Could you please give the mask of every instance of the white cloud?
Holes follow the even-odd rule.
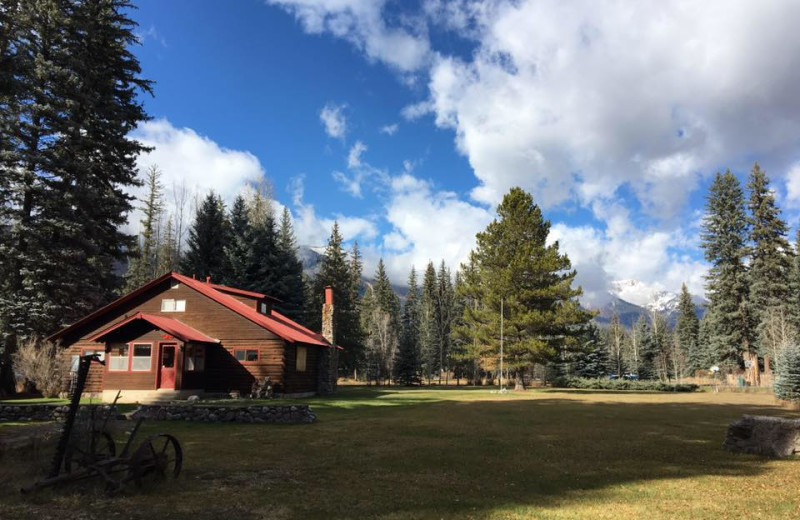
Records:
[[[136,161],[141,177],[151,165],[157,165],[161,173],[161,181],[165,188],[165,199],[168,205],[168,211],[173,211],[173,188],[185,184],[190,197],[202,196],[212,189],[229,203],[247,183],[258,183],[264,179],[265,171],[258,159],[251,153],[222,147],[208,137],[200,135],[191,128],[176,128],[166,119],[157,119],[143,123],[132,133],[132,137],[149,147],[153,147],[152,151],[140,155]],[[129,217],[129,230],[134,233],[138,232],[140,216],[138,211]],[[132,194],[140,199],[145,195],[144,187],[133,189]]]
[[[367,241],[374,240],[378,235],[377,225],[370,219],[339,214],[328,217],[321,217],[317,215],[313,205],[304,202],[304,191],[305,175],[298,175],[292,179],[289,186],[293,201],[294,209],[293,213],[294,229],[299,243],[303,245],[318,246],[324,246],[329,238],[334,222],[338,222],[341,234],[346,241],[356,240]]]
[[[345,105],[339,105],[332,103],[327,103],[321,110],[319,116],[327,135],[332,138],[343,139],[347,131],[347,120],[344,113]]]
[[[796,208],[800,207],[800,163],[795,163],[790,169],[786,176],[786,201],[791,208]]]
[[[367,151],[367,147],[364,143],[359,140],[354,143],[350,150],[348,154],[348,168],[352,169],[357,168],[361,166],[361,155]]]
[[[399,17],[388,22],[384,8],[387,0],[267,0],[268,4],[279,6],[294,15],[300,22],[307,33],[318,34],[327,33],[349,41],[371,61],[379,61],[402,73],[414,73],[426,64],[430,53],[426,24],[421,17]]]
[[[739,164],[751,154],[767,154],[797,147],[800,135],[800,101],[794,93],[800,78],[800,68],[785,66],[788,58],[800,56],[800,45],[794,21],[800,17],[800,3],[732,1],[680,2],[505,1],[482,4],[471,2],[437,3],[428,11],[434,22],[475,39],[478,48],[469,62],[446,56],[437,57],[430,71],[430,98],[438,125],[454,129],[458,149],[468,157],[480,184],[471,194],[476,200],[495,203],[510,186],[519,185],[533,192],[536,199],[551,207],[575,197],[587,201],[612,196],[617,188],[628,183],[651,214],[668,217],[679,212],[700,174],[709,174],[721,164]],[[422,111],[407,109],[411,117]]]
[[[396,123],[392,124],[386,125],[380,128],[380,132],[387,135],[391,136],[395,134],[398,130],[400,126]]]

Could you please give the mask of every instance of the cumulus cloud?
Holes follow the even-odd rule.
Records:
[[[327,33],[350,42],[370,60],[381,62],[402,73],[413,73],[425,65],[430,53],[430,45],[427,36],[427,27],[422,17],[398,17],[392,19],[385,8],[386,0],[337,0],[332,2],[325,0],[267,0],[268,4],[279,6],[293,15],[299,20],[306,32],[313,34]]]
[[[166,119],[157,119],[142,123],[132,134],[132,137],[154,150],[140,155],[137,160],[137,166],[143,179],[146,169],[156,164],[161,172],[161,181],[165,188],[165,199],[168,204],[168,211],[172,211],[173,190],[185,185],[190,197],[205,195],[209,190],[213,190],[229,203],[248,183],[258,183],[263,180],[265,172],[259,160],[250,152],[230,149],[223,147],[208,137],[199,134],[192,129],[175,127]],[[129,217],[129,224],[132,232],[138,232],[138,223],[141,217],[138,211]],[[133,189],[131,194],[141,199],[145,194],[144,186]]]
[[[319,116],[326,133],[330,137],[338,139],[343,139],[347,131],[347,119],[344,113],[345,105],[339,105],[332,103],[327,103],[321,110]]]

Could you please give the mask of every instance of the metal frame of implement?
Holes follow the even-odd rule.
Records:
[[[183,455],[180,443],[174,436],[162,433],[153,435],[144,440],[131,454],[131,447],[143,420],[138,419],[121,452],[117,456],[116,443],[106,428],[110,417],[120,396],[119,392],[103,420],[99,429],[95,427],[94,409],[90,413],[90,436],[87,450],[80,446],[72,436],[81,398],[92,361],[104,364],[97,354],[80,356],[76,383],[71,399],[66,419],[46,478],[22,489],[23,494],[44,488],[92,478],[101,478],[105,481],[107,494],[112,495],[122,490],[126,484],[132,482],[139,488],[147,478],[177,478],[182,470]]]

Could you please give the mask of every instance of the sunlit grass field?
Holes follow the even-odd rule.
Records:
[[[315,424],[291,426],[150,422],[141,436],[158,431],[174,433],[185,449],[184,472],[179,480],[111,499],[105,497],[100,486],[91,482],[23,497],[15,489],[35,479],[31,461],[1,460],[7,474],[0,471],[0,519],[126,518],[158,519],[365,518],[405,519],[418,518],[579,519],[608,518],[687,519],[800,518],[800,460],[781,461],[724,452],[721,447],[727,425],[744,413],[799,416],[775,404],[770,395],[702,392],[687,394],[537,391],[497,394],[486,388],[441,390],[343,387],[337,396],[292,401],[309,402],[319,418]]]

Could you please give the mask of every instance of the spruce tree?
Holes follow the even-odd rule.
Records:
[[[317,274],[312,285],[308,300],[310,304],[309,316],[318,316],[321,311],[326,286],[332,286],[334,297],[334,321],[336,329],[336,344],[344,348],[339,357],[339,368],[348,373],[352,373],[363,358],[363,348],[360,316],[357,310],[356,302],[352,296],[353,276],[347,253],[343,246],[343,239],[339,231],[338,223],[335,222]]]
[[[800,346],[796,345],[790,345],[782,350],[776,361],[774,392],[776,397],[781,400],[793,402],[800,402]]]
[[[618,377],[622,377],[626,369],[624,352],[626,341],[626,334],[624,326],[620,322],[618,314],[614,311],[610,324],[607,330],[607,334],[606,343],[608,347],[610,367]]]
[[[492,342],[490,329],[484,325],[488,314],[481,312],[483,305],[480,300],[481,294],[481,279],[475,261],[475,253],[471,252],[467,263],[461,265],[459,280],[455,290],[458,307],[462,310],[453,328],[453,344],[457,346],[453,357],[464,369],[473,384],[478,384],[481,380],[482,360],[492,355]]]
[[[547,243],[550,227],[530,195],[520,188],[512,188],[497,208],[498,216],[483,232],[478,234],[475,252],[476,265],[482,280],[481,301],[485,307],[478,311],[486,316],[468,325],[487,328],[486,337],[499,333],[501,302],[505,313],[506,360],[510,369],[516,374],[516,389],[524,389],[525,373],[535,364],[541,364],[558,359],[563,351],[579,348],[579,337],[591,318],[591,314],[581,308],[578,299],[583,290],[571,287],[576,275],[567,256],[559,251],[559,242]]]
[[[607,376],[614,363],[609,357],[609,347],[603,334],[594,323],[590,323],[585,333],[586,340],[583,346],[584,352],[577,352],[575,364],[575,375],[584,378],[599,379]]]
[[[132,207],[128,189],[138,184],[135,163],[137,155],[146,148],[129,137],[130,131],[147,118],[137,95],[150,91],[150,83],[140,78],[139,63],[128,48],[137,43],[133,30],[135,24],[127,15],[131,6],[128,2],[107,0],[61,1],[55,0],[4,3],[0,33],[0,57],[3,71],[0,92],[0,226],[4,228],[0,254],[3,259],[0,287],[0,326],[5,330],[3,356],[0,360],[0,386],[13,393],[11,357],[19,338],[47,334],[110,301],[122,281],[112,267],[123,262],[135,241],[121,230]]]
[[[451,346],[450,342],[453,317],[454,293],[450,271],[446,266],[444,260],[442,260],[437,274],[437,310],[436,314],[437,318],[437,341],[439,348],[439,364],[442,369],[439,374],[439,383],[441,384],[442,371],[449,374],[450,365],[449,360]]]
[[[640,379],[646,379],[652,371],[650,366],[646,361],[644,354],[649,351],[649,346],[650,330],[648,321],[644,314],[641,314],[631,330],[627,360],[627,365],[630,371],[637,374]]]
[[[278,252],[280,259],[278,264],[281,280],[280,286],[285,292],[276,296],[283,301],[276,306],[283,314],[296,321],[302,322],[305,315],[305,301],[303,267],[297,255],[297,245],[290,214],[288,208],[284,207],[278,234]]]
[[[738,179],[729,171],[716,175],[706,202],[706,214],[703,221],[702,244],[706,260],[712,264],[707,279],[707,293],[709,297],[709,337],[712,351],[720,361],[738,361],[745,355],[751,359],[755,356],[755,323],[749,299],[749,279],[746,262],[746,244],[748,225],[744,207],[744,198]],[[750,375],[751,383],[757,384],[757,376]]]
[[[211,277],[212,281],[220,282],[225,280],[227,276],[227,264],[225,252],[229,231],[229,226],[226,218],[224,203],[220,197],[211,190],[196,209],[196,214],[193,222],[189,229],[186,252],[183,260],[182,267],[183,273],[201,280]]]
[[[141,209],[142,213],[140,241],[125,276],[126,280],[126,291],[131,291],[158,276],[159,261],[158,256],[160,254],[159,239],[157,231],[162,218],[164,206],[163,195],[163,186],[160,180],[161,173],[156,165],[151,165],[146,172],[145,186],[147,190]]]
[[[408,281],[408,292],[402,311],[400,335],[397,353],[394,362],[394,378],[397,383],[408,386],[421,383],[420,373],[421,369],[419,354],[419,289],[415,270],[412,266]]]
[[[365,323],[367,364],[373,372],[378,381],[389,379],[393,373],[393,362],[397,353],[399,326],[399,300],[391,285],[382,259],[380,258],[371,290],[371,300]]]
[[[249,240],[250,252],[246,270],[246,283],[244,288],[278,298],[286,292],[281,275],[279,265],[281,258],[278,248],[277,228],[274,213],[274,209],[267,189],[261,187],[250,190],[246,200],[247,210],[250,226],[250,235]]]
[[[678,307],[679,314],[676,325],[676,333],[679,346],[687,361],[687,367],[691,374],[700,369],[705,368],[706,360],[700,348],[699,341],[699,333],[700,323],[696,313],[696,309],[690,293],[684,283],[682,287]]]
[[[157,272],[161,274],[177,270],[179,261],[178,261],[176,245],[176,237],[171,216],[168,215],[165,221],[164,227],[159,246],[158,265]]]
[[[244,197],[240,195],[235,198],[231,208],[229,218],[229,234],[224,247],[227,266],[225,279],[220,282],[239,289],[249,287],[248,271],[253,254],[251,241],[253,237],[248,210]]]
[[[424,273],[420,297],[420,314],[419,319],[420,351],[423,373],[429,384],[441,370],[440,357],[441,348],[439,344],[439,336],[438,295],[437,274],[432,262],[429,262]]]
[[[789,277],[789,287],[787,299],[787,318],[795,331],[800,331],[800,227],[799,225],[796,237]]]

